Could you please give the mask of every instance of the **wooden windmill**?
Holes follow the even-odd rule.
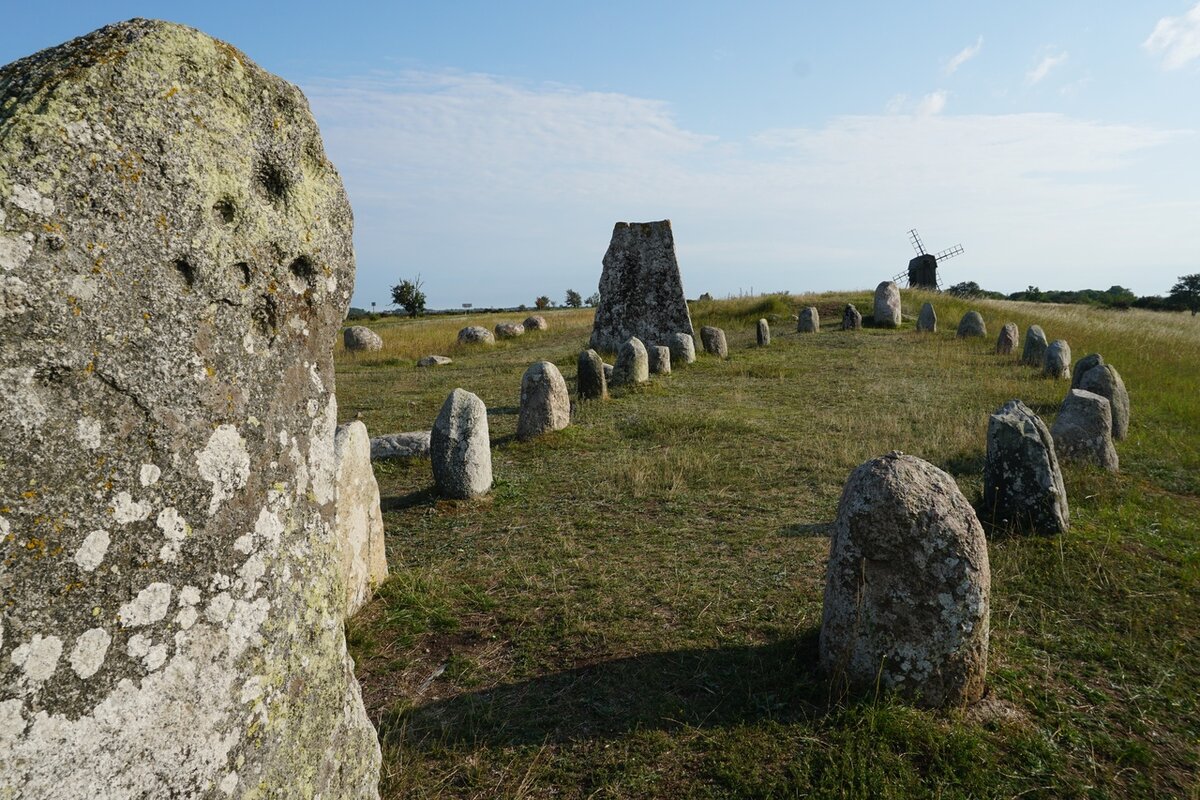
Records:
[[[942,261],[961,254],[965,251],[960,244],[935,254],[927,253],[916,229],[912,229],[908,231],[911,243],[917,253],[916,257],[910,260],[906,273],[900,273],[893,279],[898,282],[907,275],[907,283],[910,288],[940,289],[941,285],[937,270],[938,264]]]

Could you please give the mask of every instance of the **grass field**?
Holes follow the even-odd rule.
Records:
[[[459,326],[523,319],[524,314],[372,322],[387,343],[382,352],[361,357],[337,352],[340,417],[361,416],[373,434],[429,428],[448,391],[461,385],[488,405],[496,485],[488,499],[467,504],[436,499],[428,461],[377,463],[392,577],[347,629],[367,705],[384,744],[384,797],[1186,797],[1200,796],[1200,318],[952,298],[904,291],[906,316],[930,298],[938,310],[941,332],[836,330],[846,300],[870,313],[869,293],[753,298],[692,304],[693,322],[725,327],[732,355],[727,362],[709,357],[605,401],[580,404],[570,428],[528,443],[514,437],[521,374],[536,359],[553,360],[573,386],[575,358],[590,334],[591,310],[545,312],[551,328],[488,348],[462,349],[453,343]],[[1118,445],[1121,474],[1064,464],[1073,528],[1064,536],[992,538],[992,637],[987,698],[975,709],[942,713],[914,710],[886,696],[834,698],[815,665],[829,527],[846,477],[857,464],[894,449],[920,456],[952,474],[970,501],[979,502],[987,415],[1011,398],[1021,398],[1050,424],[1068,387],[991,350],[1006,321],[1041,324],[1050,339],[1067,338],[1075,358],[1098,351],[1121,372],[1132,398],[1131,435]],[[980,310],[989,326],[987,340],[955,340],[953,327],[968,308]],[[825,329],[818,335],[797,335],[791,314],[817,304]],[[434,352],[456,359],[448,368],[417,369],[414,359]],[[772,346],[754,347],[754,321],[772,319]]]

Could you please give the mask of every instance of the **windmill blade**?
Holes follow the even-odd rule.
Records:
[[[934,258],[940,262],[941,261],[962,254],[964,251],[963,247],[959,244],[938,253],[934,255]]]
[[[916,229],[910,229],[908,232],[911,243],[918,255],[925,255],[926,252]]]

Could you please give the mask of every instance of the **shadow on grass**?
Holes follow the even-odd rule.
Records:
[[[397,496],[383,497],[380,504],[382,512],[397,511],[424,505],[434,505],[439,497],[435,486],[431,485],[423,489]]]
[[[660,652],[603,662],[383,714],[377,725],[383,742],[402,738],[408,746],[502,746],[567,742],[580,739],[615,738],[635,730],[725,727],[768,720],[786,722],[818,716],[830,703],[829,684],[818,672],[818,628],[796,638],[765,645]]]

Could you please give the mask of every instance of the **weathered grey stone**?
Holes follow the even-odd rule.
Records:
[[[548,330],[548,324],[544,316],[538,315],[531,315],[524,320],[523,327],[525,331],[537,330],[542,331]]]
[[[539,361],[527,368],[522,379],[520,397],[520,408],[517,429],[517,438],[524,440],[566,428],[570,421],[570,398],[566,383],[557,366],[548,361]]]
[[[614,366],[603,362],[603,371],[607,385],[612,385],[614,373]]]
[[[987,331],[986,324],[979,312],[972,310],[966,313],[960,321],[956,331],[956,338],[966,338],[983,337],[987,335]]]
[[[583,399],[604,399],[608,396],[605,366],[599,355],[593,349],[587,349],[580,353],[577,363],[577,386],[579,397]]]
[[[1041,367],[1044,361],[1045,353],[1048,346],[1047,338],[1042,328],[1038,325],[1034,324],[1027,329],[1021,359],[1022,363],[1031,366]]]
[[[649,380],[649,360],[646,346],[636,337],[632,337],[621,345],[610,383],[614,386],[643,383]]]
[[[1086,371],[1081,378],[1079,388],[1095,393],[1107,399],[1110,403],[1112,418],[1112,437],[1117,440],[1126,439],[1130,418],[1130,399],[1125,386],[1117,370],[1110,364],[1102,364]]]
[[[771,340],[770,327],[767,320],[764,318],[758,320],[756,326],[756,340],[758,346],[769,346]]]
[[[937,332],[937,316],[935,310],[930,302],[925,302],[922,306],[917,319],[916,330],[920,332]]]
[[[703,326],[701,330],[701,339],[705,352],[723,359],[728,357],[728,349],[724,330],[713,326]]]
[[[1076,361],[1072,370],[1072,379],[1071,388],[1074,389],[1080,388],[1080,384],[1084,374],[1091,369],[1104,364],[1104,360],[1101,354],[1097,353],[1093,353],[1083,357]]]
[[[965,705],[980,699],[984,693],[989,640],[990,570],[985,535],[974,511],[951,476],[923,460],[895,452],[860,465],[850,476],[842,495],[831,538],[819,649],[821,666],[837,681],[868,688],[880,685],[928,707]]]
[[[799,315],[797,330],[801,333],[817,333],[820,329],[820,321],[818,309],[813,306],[803,308]]]
[[[454,363],[449,357],[438,355],[428,355],[417,361],[416,366],[421,367],[442,366]]]
[[[660,342],[676,332],[694,333],[677,263],[670,220],[644,223],[616,223],[604,261],[599,288],[601,298],[596,312],[589,346],[598,350],[615,351],[628,339],[635,337],[645,342]]]
[[[478,344],[495,345],[495,339],[491,331],[481,326],[467,326],[459,331],[457,338],[459,344]]]
[[[470,499],[486,494],[492,486],[492,476],[490,442],[486,407],[478,396],[457,387],[448,395],[431,430],[430,455],[435,485],[444,496],[455,499]]]
[[[664,342],[671,352],[672,364],[677,366],[694,363],[696,359],[694,337],[689,333],[677,332],[667,336]]]
[[[884,281],[879,284],[875,292],[874,300],[873,323],[875,327],[887,327],[896,328],[900,327],[902,319],[901,310],[901,298],[898,286],[894,282]]]
[[[497,324],[494,328],[496,339],[510,339],[520,337],[526,332],[524,327],[521,323],[503,322]]]
[[[431,431],[414,431],[389,434],[371,438],[370,443],[371,456],[372,460],[377,460],[393,458],[430,457]]]
[[[998,337],[995,348],[995,354],[1010,355],[1015,352],[1019,336],[1019,331],[1016,324],[1009,322],[1004,325]]]
[[[843,312],[842,321],[842,330],[860,330],[862,327],[862,315],[853,304],[847,304]]]
[[[670,349],[665,346],[658,345],[647,348],[649,370],[651,374],[671,374],[671,356]]]
[[[1069,512],[1066,494],[1052,438],[1044,422],[1019,400],[1011,400],[990,417],[987,435],[987,450],[985,459],[983,513],[997,525],[1046,534],[1064,533],[1069,527]]]
[[[34,798],[244,797],[266,790],[278,797],[377,798],[380,749],[364,710],[343,635],[345,600],[336,536],[336,410],[332,353],[354,281],[351,208],[300,90],[261,69],[236,48],[178,24],[133,19],[0,68],[0,269],[8,295],[0,327],[0,536],[6,550],[0,588],[0,796]]]
[[[375,589],[388,577],[384,532],[378,486],[371,464],[371,442],[364,424],[357,420],[338,427],[335,435],[336,481],[337,492],[336,539],[341,549],[342,573],[345,581],[346,615],[353,615],[372,598]]]
[[[381,337],[373,331],[363,326],[350,326],[343,331],[343,342],[345,350],[352,352],[369,351],[380,351],[384,345]]]
[[[1119,460],[1112,441],[1112,416],[1109,401],[1100,395],[1078,389],[1070,389],[1051,428],[1057,455],[1064,459],[1091,462],[1111,472],[1118,472]]]
[[[1050,343],[1045,352],[1042,371],[1044,376],[1057,379],[1071,379],[1071,353],[1069,345],[1066,340],[1060,339]]]

